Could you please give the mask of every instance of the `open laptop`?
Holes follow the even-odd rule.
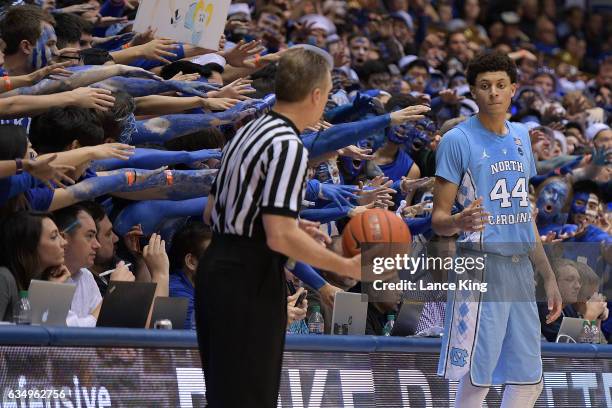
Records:
[[[110,281],[105,297],[104,297],[97,322],[97,327],[145,328],[151,305],[152,304],[157,283],[151,282],[134,282]]]
[[[424,302],[403,302],[400,308],[390,336],[412,336],[416,334],[416,328],[424,306]]]
[[[335,292],[335,298],[332,319],[332,332],[337,323],[341,328],[344,324],[348,324],[348,335],[364,335],[365,331],[367,315],[368,299],[367,295],[358,293],[342,292]]]
[[[157,320],[166,319],[170,320],[172,323],[172,329],[184,329],[189,300],[183,297],[156,297],[154,303],[152,315],[150,322],[149,328],[153,328],[154,324]]]
[[[583,328],[583,324],[586,320],[581,318],[563,317],[563,318],[556,340],[557,343],[578,343],[578,339],[582,332]]]
[[[71,306],[72,300],[76,289],[76,285],[38,280],[31,280],[28,292],[28,299],[31,305],[32,317],[32,324],[48,326],[66,326],[66,319]]]

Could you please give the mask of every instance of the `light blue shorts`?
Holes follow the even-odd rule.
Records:
[[[535,300],[535,285],[534,274],[530,260],[527,256],[508,257],[487,253],[484,272],[477,277],[487,282],[487,292],[461,290],[449,291],[445,321],[445,328],[437,374],[451,380],[457,381],[469,373],[472,385],[485,387],[490,385],[511,384],[534,384],[540,382],[542,374],[540,321]],[[457,274],[457,279],[468,278]],[[469,253],[474,256],[482,256],[482,254]]]

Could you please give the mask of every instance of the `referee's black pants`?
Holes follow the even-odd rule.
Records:
[[[214,235],[211,243],[200,260],[196,277],[196,290],[195,307],[198,342],[205,378],[208,408],[255,407],[259,408],[276,407],[279,388],[287,318],[286,297],[286,286],[283,267],[287,258],[267,248],[265,241],[230,235]]]

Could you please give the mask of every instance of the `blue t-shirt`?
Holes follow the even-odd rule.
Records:
[[[48,211],[50,207],[53,200],[54,194],[54,190],[45,186],[33,188],[25,192],[25,196],[29,204],[31,209],[37,211]]]
[[[401,178],[407,175],[414,163],[414,162],[410,155],[401,149],[399,149],[395,158],[391,163],[383,165],[379,165],[379,167],[387,178],[388,176],[390,180],[395,181],[401,180]]]
[[[27,134],[29,134],[29,130],[31,122],[31,118],[29,117],[21,117],[23,118],[4,119],[0,119],[0,126],[3,125],[12,125],[21,126],[25,128]]]
[[[4,205],[7,201],[21,193],[26,193],[30,189],[39,185],[39,181],[28,173],[24,172],[24,173],[4,178],[0,178],[0,205]]]
[[[183,297],[188,299],[188,306],[184,329],[188,330],[192,328],[192,315],[194,311],[194,305],[195,291],[193,286],[182,270],[177,270],[169,276],[169,297]]]
[[[505,121],[507,132],[504,136],[497,135],[483,127],[477,116],[473,116],[445,134],[437,150],[436,157],[436,176],[443,178],[459,187],[456,200],[460,208],[466,207],[479,197],[483,197],[483,206],[490,215],[489,220],[483,231],[461,234],[458,241],[474,249],[506,255],[526,254],[535,242],[528,190],[528,179],[537,174],[527,128],[521,124]],[[509,243],[513,245],[501,245]]]

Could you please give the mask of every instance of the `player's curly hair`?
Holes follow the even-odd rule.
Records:
[[[494,72],[505,71],[508,75],[510,77],[511,83],[516,83],[517,79],[517,68],[513,60],[506,55],[498,52],[486,52],[488,53],[483,53],[476,56],[469,62],[467,69],[467,80],[470,86],[474,86],[478,74],[486,72]]]

